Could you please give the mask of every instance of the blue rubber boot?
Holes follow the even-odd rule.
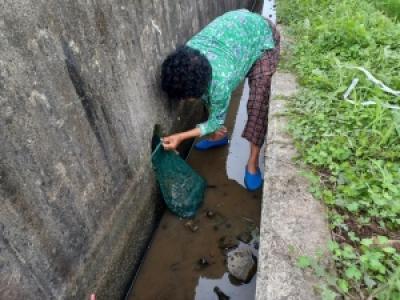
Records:
[[[258,167],[256,174],[253,174],[248,171],[246,165],[245,172],[244,182],[247,189],[247,190],[251,191],[255,191],[261,187],[263,182],[261,175],[260,169]]]
[[[194,145],[195,149],[202,151],[204,151],[213,148],[224,146],[228,144],[229,142],[228,136],[226,136],[222,138],[214,141],[205,139],[205,140],[200,141]]]

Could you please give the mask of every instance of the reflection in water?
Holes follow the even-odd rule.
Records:
[[[235,300],[254,299],[255,295],[256,279],[255,275],[250,282],[250,283],[237,286],[234,285],[230,282],[228,273],[225,273],[222,278],[218,279],[209,279],[205,277],[200,277],[198,285],[196,288],[195,300],[218,300],[218,297],[214,291],[213,292],[214,287],[218,286],[222,292],[229,296],[231,300]]]
[[[246,79],[244,86],[243,93],[240,100],[239,108],[237,114],[235,123],[229,147],[229,152],[226,166],[228,178],[234,180],[240,184],[240,185],[244,186],[244,176],[245,168],[249,156],[250,150],[249,142],[245,139],[241,137],[243,131],[247,120],[247,109],[246,107],[249,94],[248,80]],[[264,174],[264,146],[263,146],[260,153],[260,158],[259,163],[261,174]]]
[[[218,300],[218,297],[214,291],[214,288],[217,287],[225,294],[230,297],[230,300],[250,300],[255,298],[256,282],[256,276],[254,276],[249,283],[239,283],[234,279],[226,272],[221,278],[217,279],[211,279],[206,277],[200,276],[195,292],[195,296],[194,300]],[[244,243],[240,242],[238,248],[249,248],[254,256],[258,258],[258,252],[255,247],[258,243],[258,237],[254,237],[256,238],[248,245]]]

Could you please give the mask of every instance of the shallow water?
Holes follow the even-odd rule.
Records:
[[[240,98],[240,102],[239,107],[237,111],[235,124],[232,132],[231,137],[228,156],[226,166],[226,170],[228,178],[234,180],[241,185],[244,186],[244,173],[250,151],[250,147],[248,141],[241,137],[243,131],[247,120],[247,103],[249,92],[248,80],[246,78],[242,94]],[[260,155],[259,164],[262,176],[264,173],[264,155]],[[262,146],[260,154],[264,153],[264,146]]]
[[[200,276],[195,292],[195,300],[204,300],[217,299],[214,289],[216,286],[220,288],[219,289],[230,297],[230,300],[235,300],[254,299],[255,295],[256,281],[256,276],[253,276],[250,282],[246,284],[242,283],[241,284],[236,282],[230,277],[228,272],[225,272],[221,278],[215,279],[211,279],[206,277]],[[238,248],[250,248],[254,256],[258,258],[258,252],[254,246],[255,245],[249,245],[241,242]]]
[[[238,284],[230,281],[225,264],[225,252],[219,248],[219,240],[225,236],[235,237],[244,232],[256,231],[259,226],[261,206],[261,192],[250,193],[235,181],[228,179],[226,172],[226,163],[228,152],[228,146],[204,152],[193,150],[189,153],[188,162],[195,170],[207,180],[209,186],[206,191],[204,203],[193,220],[180,219],[166,211],[161,220],[128,297],[129,300],[165,300],[208,300],[219,299],[213,290],[216,285],[231,299],[254,299],[255,287],[255,277],[247,284]],[[240,87],[232,96],[232,100],[226,126],[231,133],[232,131],[242,90]],[[200,259],[208,263],[199,264]]]

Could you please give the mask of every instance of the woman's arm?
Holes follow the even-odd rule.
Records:
[[[188,131],[178,133],[165,137],[161,138],[163,147],[167,150],[174,150],[178,147],[181,142],[188,139],[193,138],[200,137],[201,133],[199,128],[195,128]]]

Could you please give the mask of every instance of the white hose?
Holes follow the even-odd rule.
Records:
[[[380,87],[380,89],[395,96],[400,96],[400,91],[393,90],[393,89],[387,86],[381,81],[375,78],[369,71],[362,67],[354,66],[346,66],[346,68],[352,69],[356,69],[363,72],[367,77],[368,79],[369,80]]]
[[[351,69],[356,69],[362,71],[367,77],[370,81],[379,86],[380,89],[386,92],[395,96],[400,96],[400,91],[393,90],[393,89],[387,86],[381,81],[375,78],[369,71],[362,67],[352,66],[346,66],[346,68]],[[356,102],[348,99],[349,96],[354,89],[357,85],[359,81],[359,79],[358,78],[354,78],[346,91],[343,96],[343,99],[348,102],[354,104],[356,104]],[[382,107],[391,109],[400,110],[400,106],[384,103],[383,102]],[[376,101],[370,100],[367,101],[364,101],[359,104],[364,105],[362,106],[376,105]]]

